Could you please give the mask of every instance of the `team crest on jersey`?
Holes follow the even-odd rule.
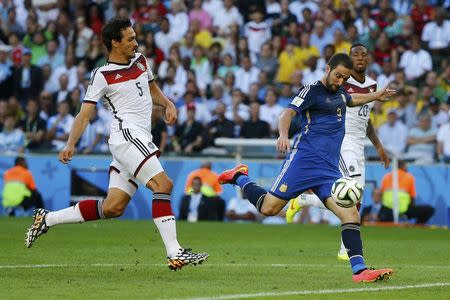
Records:
[[[282,184],[279,188],[280,192],[285,193],[286,192],[288,188],[287,184]]]
[[[297,107],[301,107],[300,106],[304,101],[304,99],[300,97],[297,96],[292,100],[291,104]]]
[[[145,66],[141,63],[139,62],[136,64],[139,69],[143,71],[145,71]]]
[[[349,168],[350,171],[353,172],[355,171],[355,168],[352,164]]]

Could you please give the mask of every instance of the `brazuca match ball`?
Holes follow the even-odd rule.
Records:
[[[335,182],[332,186],[331,193],[332,197],[336,204],[342,207],[347,208],[354,206],[361,201],[363,194],[364,187],[355,179],[351,177],[342,177],[335,181]]]

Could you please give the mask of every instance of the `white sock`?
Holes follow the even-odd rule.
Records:
[[[172,216],[166,216],[155,218],[153,220],[157,227],[161,236],[163,241],[166,248],[167,256],[170,257],[175,256],[182,247],[178,244],[177,238],[175,216],[171,215]]]
[[[307,194],[305,193],[296,198],[300,206],[304,207],[307,206],[312,206],[324,209],[326,209],[326,208],[321,200],[314,194]]]
[[[346,247],[345,247],[343,242],[341,237],[341,240],[340,253],[347,253],[347,251]]]
[[[79,206],[78,204],[58,211],[50,212],[46,215],[46,223],[49,227],[60,224],[75,223],[81,223],[85,221],[80,211]]]

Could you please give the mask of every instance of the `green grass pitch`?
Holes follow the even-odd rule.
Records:
[[[58,226],[39,238],[32,248],[26,249],[24,245],[24,233],[31,222],[31,218],[22,219],[0,218],[0,299],[162,299],[394,299],[450,299],[450,232],[443,229],[363,228],[364,249],[367,264],[376,267],[393,267],[395,272],[390,281],[366,284],[355,284],[351,282],[350,268],[346,262],[338,262],[336,258],[340,234],[338,228],[326,226],[274,225],[214,223],[178,223],[178,237],[183,246],[192,247],[194,251],[207,251],[211,255],[206,263],[193,267],[188,267],[176,272],[170,271],[165,264],[165,252],[155,225],[150,221],[131,221],[117,220]]]

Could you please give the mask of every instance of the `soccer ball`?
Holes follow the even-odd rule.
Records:
[[[342,177],[335,181],[335,182],[332,186],[331,192],[331,196],[338,206],[342,207],[347,208],[354,206],[361,201],[363,194],[364,187],[355,179],[351,177]]]

